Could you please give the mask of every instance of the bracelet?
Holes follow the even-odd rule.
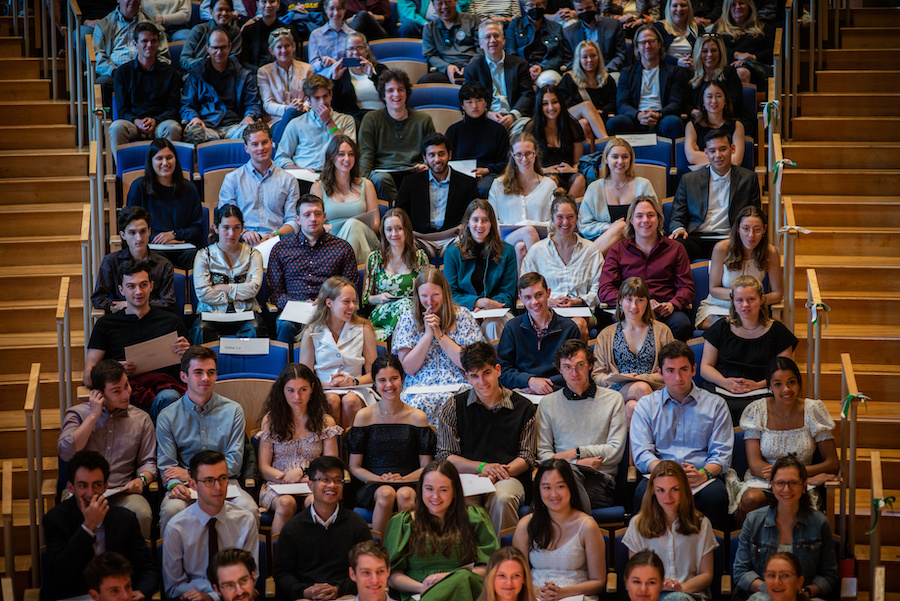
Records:
[[[147,483],[147,478],[142,471],[138,476],[144,485],[148,484]]]
[[[700,468],[700,469],[696,471],[701,472],[702,472],[706,474],[708,480],[712,479],[712,475],[705,469],[707,468]]]
[[[330,135],[333,134],[339,130],[338,126],[335,126],[335,127],[329,130],[328,132]]]
[[[482,473],[482,471],[484,467],[485,467],[487,462],[481,462],[481,463],[478,468],[477,472],[480,476]]]
[[[178,482],[171,482],[167,487],[167,492],[171,492],[178,484],[181,484]]]
[[[357,378],[353,378],[354,382],[354,385],[357,386],[359,385],[359,379]]]

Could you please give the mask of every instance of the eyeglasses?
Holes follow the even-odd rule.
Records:
[[[799,489],[803,482],[797,481],[773,481],[772,484],[773,488],[781,489],[788,488],[794,490]]]
[[[198,482],[202,484],[208,488],[212,488],[215,484],[219,484],[221,486],[226,486],[229,480],[229,475],[223,475],[217,478],[208,477],[208,478],[199,479]]]
[[[331,484],[338,486],[338,485],[343,486],[343,478],[319,478],[314,478],[309,480],[312,482],[319,482],[325,485]]]
[[[218,584],[218,588],[223,591],[230,593],[234,591],[239,587],[243,589],[247,587],[251,583],[252,579],[250,575],[241,577],[237,582],[226,582]]]
[[[521,160],[527,158],[531,158],[535,155],[535,151],[528,151],[524,152],[518,152],[513,154],[513,157],[517,160]]]
[[[583,370],[589,365],[585,362],[581,362],[574,364],[560,364],[560,371],[566,371]]]

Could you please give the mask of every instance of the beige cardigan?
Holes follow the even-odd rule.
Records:
[[[617,324],[613,324],[603,329],[597,337],[594,349],[595,362],[592,372],[592,376],[597,386],[608,387],[613,383],[609,381],[612,375],[620,373],[614,361],[613,345]],[[665,344],[674,340],[673,336],[669,327],[660,321],[654,320],[651,324],[654,330],[656,356]],[[648,383],[655,390],[663,387],[662,379],[658,372],[658,361],[654,360],[652,373],[638,375],[637,378]]]
[[[303,84],[308,75],[313,73],[312,67],[307,63],[295,59],[292,64],[290,86],[289,91],[284,84],[284,80],[280,77],[277,64],[273,61],[260,67],[257,72],[258,86],[264,110],[272,119],[269,125],[274,125],[286,111],[291,101],[295,99],[304,100]]]

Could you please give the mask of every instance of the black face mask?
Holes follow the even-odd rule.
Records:
[[[527,16],[532,20],[535,21],[542,19],[546,13],[546,9],[541,7],[534,7],[526,11]]]
[[[589,10],[579,13],[577,15],[580,20],[585,23],[588,24],[593,22],[596,16],[597,12],[596,10]]]

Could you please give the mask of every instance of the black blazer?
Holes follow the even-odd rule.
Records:
[[[52,575],[49,591],[42,591],[42,599],[61,599],[85,594],[89,591],[83,577],[83,570],[95,555],[93,548],[94,539],[81,526],[84,520],[75,498],[71,497],[49,511],[44,518],[44,524],[48,563],[47,567]],[[127,509],[111,505],[103,522],[105,533],[106,550],[120,553],[130,561],[135,571],[132,577],[133,589],[142,591],[148,600],[158,587],[156,564],[143,537],[135,514]]]
[[[504,74],[508,100],[512,109],[518,110],[523,116],[532,116],[535,100],[533,84],[528,68],[528,63],[522,58],[506,53],[504,59]],[[493,88],[492,79],[487,61],[483,54],[478,54],[469,62],[464,71],[464,82],[472,81],[480,83],[490,94]]]
[[[710,168],[704,168],[684,175],[679,184],[674,197],[670,231],[674,231],[679,228],[685,228],[689,234],[696,230],[706,218],[708,208]],[[734,224],[740,211],[747,206],[752,205],[761,208],[760,190],[757,176],[753,171],[737,165],[732,165],[730,188],[729,211],[729,226]]]
[[[671,115],[680,115],[686,104],[688,82],[685,69],[660,61],[659,66],[660,89],[662,106],[661,113],[663,117]],[[636,120],[640,101],[643,68],[640,60],[623,70],[619,79],[617,87],[617,114],[624,115]]]
[[[616,19],[598,15],[594,18],[597,23],[599,44],[607,70],[612,71],[619,71],[626,67],[629,62],[625,35],[621,23]],[[563,33],[574,54],[578,44],[586,39],[583,24],[579,22],[564,28]],[[575,56],[573,60],[579,60],[579,56]]]
[[[409,215],[412,222],[414,231],[420,233],[432,233],[437,231],[429,225],[431,219],[428,184],[428,178],[429,170],[408,174],[402,181],[395,204],[396,208],[402,208]],[[476,179],[451,169],[449,189],[445,217],[441,231],[455,227],[460,224],[468,204],[479,196]]]

